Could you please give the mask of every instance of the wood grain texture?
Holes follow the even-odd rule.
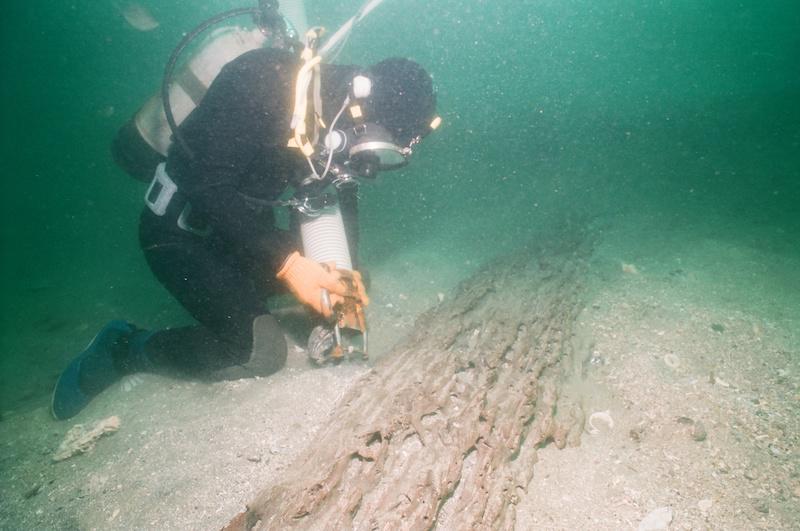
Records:
[[[513,529],[515,520],[515,505],[531,480],[538,447],[551,442],[559,447],[577,443],[584,422],[579,407],[560,402],[560,386],[571,363],[571,335],[581,305],[581,286],[589,247],[583,237],[572,234],[549,246],[530,247],[485,267],[459,287],[454,295],[419,318],[414,334],[388,354],[343,397],[327,424],[278,484],[265,488],[226,529]]]

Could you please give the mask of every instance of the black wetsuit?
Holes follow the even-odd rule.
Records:
[[[176,141],[168,154],[166,172],[179,187],[164,216],[158,216],[146,207],[140,219],[140,242],[146,258],[155,276],[200,324],[158,331],[147,341],[146,350],[154,365],[171,367],[185,373],[198,374],[248,362],[253,344],[253,319],[268,312],[265,298],[280,291],[274,274],[291,251],[301,248],[296,231],[277,228],[273,209],[263,202],[275,200],[309,171],[307,162],[297,150],[288,148],[297,59],[287,52],[271,49],[249,51],[224,67],[199,105],[180,126],[180,132],[193,153],[191,158]],[[356,67],[323,65],[321,80],[324,115],[328,121],[340,108]],[[357,236],[355,191],[339,195],[354,260]],[[187,202],[192,206],[188,222],[195,232],[179,228],[177,221]],[[284,362],[276,359],[276,369]]]

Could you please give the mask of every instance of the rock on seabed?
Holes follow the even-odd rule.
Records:
[[[660,507],[650,512],[640,523],[638,527],[638,531],[667,531],[673,517],[672,509],[669,507]]]

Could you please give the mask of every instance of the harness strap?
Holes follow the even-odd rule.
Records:
[[[314,109],[315,114],[314,131],[310,140],[306,121],[308,113],[308,92],[311,81],[315,80],[313,104],[317,104],[321,107],[321,101],[319,79],[319,67],[322,57],[315,54],[316,46],[323,29],[319,27],[309,29],[306,35],[306,44],[301,56],[303,63],[298,73],[294,97],[294,109],[290,126],[294,135],[289,139],[288,146],[294,148],[300,149],[304,156],[308,158],[314,153],[314,145],[318,138],[318,128],[321,122],[321,108]]]

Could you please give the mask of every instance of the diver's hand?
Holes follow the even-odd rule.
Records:
[[[334,263],[321,264],[315,261],[302,256],[296,250],[286,260],[276,276],[280,280],[284,281],[297,299],[325,317],[331,317],[335,309],[343,304],[346,298],[363,305],[367,305],[369,301],[360,275],[357,271],[337,270]],[[330,305],[323,299],[323,290],[328,292]]]

